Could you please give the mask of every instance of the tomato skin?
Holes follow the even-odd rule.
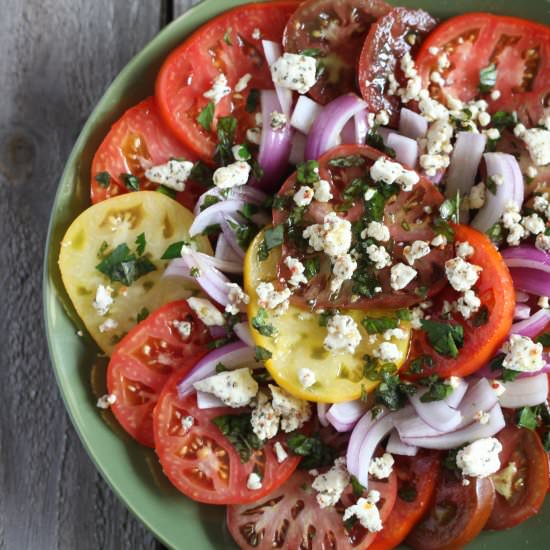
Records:
[[[371,26],[380,17],[387,13],[391,8],[388,4],[380,0],[308,0],[299,7],[290,19],[286,27],[283,42],[285,51],[295,53],[308,49],[319,50],[325,69],[315,84],[308,93],[317,102],[325,104],[339,96],[349,92],[355,92],[357,88],[356,61],[359,57],[364,41]]]
[[[383,530],[378,533],[368,550],[390,550],[400,544],[407,536],[429,507],[435,494],[436,486],[440,473],[440,466],[441,460],[440,453],[420,450],[418,454],[413,457],[395,456],[395,469],[398,480],[398,495],[391,513],[385,522]],[[411,501],[403,500],[399,495],[401,491],[413,487],[417,496]]]
[[[406,540],[407,544],[416,550],[457,550],[465,546],[481,532],[491,513],[495,496],[495,491],[492,481],[487,478],[472,478],[467,486],[463,485],[461,476],[443,468],[436,490],[434,502],[428,513],[416,526]]]
[[[419,330],[413,333],[408,363],[402,368],[410,379],[416,379],[426,375],[426,372],[412,374],[408,369],[408,364],[421,355],[431,355],[434,364],[429,368],[429,374],[436,374],[442,377],[459,376],[463,377],[473,373],[483,366],[492,358],[508,335],[512,324],[515,306],[515,293],[512,279],[508,269],[501,256],[488,237],[472,228],[462,225],[454,225],[455,242],[468,242],[474,247],[474,254],[468,258],[469,263],[483,267],[478,282],[474,288],[482,303],[488,310],[487,323],[475,327],[474,317],[466,322],[459,313],[453,315],[454,321],[464,326],[464,346],[460,348],[458,358],[453,358],[440,355],[433,349],[427,340],[425,332]],[[433,309],[438,312],[445,301],[453,302],[459,294],[450,287],[438,295]],[[437,315],[431,315],[435,319]]]
[[[171,52],[162,65],[155,84],[155,95],[162,118],[177,137],[203,161],[210,164],[214,163],[214,152],[217,141],[215,132],[218,117],[231,115],[237,117],[236,143],[242,143],[248,129],[256,126],[254,112],[250,113],[245,108],[250,89],[272,89],[273,85],[268,65],[265,61],[261,40],[280,42],[285,25],[298,4],[295,0],[286,0],[264,3],[250,4],[232,9],[212,19],[197,30],[179,46]],[[197,122],[196,118],[209,101],[203,94],[212,87],[212,82],[221,72],[225,75],[232,90],[244,74],[251,74],[252,78],[246,89],[238,94],[228,94],[217,103],[211,132],[207,131]],[[260,29],[261,37],[255,39],[252,35],[256,28]],[[227,36],[232,45],[223,39]]]
[[[513,492],[509,500],[497,493],[492,513],[486,525],[485,529],[498,530],[507,529],[515,526],[538,513],[546,496],[549,473],[548,456],[537,433],[515,425],[515,411],[508,414],[508,425],[496,436],[504,447],[501,453],[501,469],[507,467],[510,462],[515,462],[519,472],[514,478]],[[519,479],[524,481],[520,484],[515,485]]]
[[[419,9],[415,10],[397,7],[379,19],[371,26],[360,55],[358,69],[358,80],[361,93],[367,103],[370,112],[378,112],[383,109],[392,117],[392,126],[396,126],[400,102],[398,97],[385,92],[388,75],[397,73],[396,79],[402,84],[406,83],[399,66],[400,59],[408,52],[414,53],[420,45],[418,38],[423,38],[437,25],[436,20],[428,13]],[[418,37],[414,45],[410,44],[407,37],[411,31]]]
[[[111,409],[117,420],[126,431],[141,444],[150,447],[154,446],[152,419],[153,409],[168,378],[175,371],[185,373],[192,369],[195,365],[208,351],[207,345],[211,338],[207,328],[190,308],[185,300],[170,303],[155,311],[133,328],[117,345],[108,366],[107,377],[108,392],[117,398]],[[174,327],[173,321],[189,321],[192,325],[191,335],[185,341]]]
[[[493,15],[488,13],[469,13],[449,19],[438,26],[425,41],[417,58],[417,66],[425,86],[430,88],[430,92],[440,97],[447,94],[466,102],[478,96],[479,71],[494,62],[497,67],[497,81],[494,88],[502,92],[499,100],[492,100],[489,93],[482,96],[489,102],[489,111],[494,112],[498,110],[517,111],[521,120],[530,126],[536,125],[544,112],[544,99],[548,89],[548,70],[550,61],[550,32],[547,26],[519,18]],[[437,59],[443,50],[448,53],[452,66],[441,73],[447,82],[442,88],[430,82],[431,71],[438,70]],[[431,47],[440,48],[435,55],[430,53]],[[457,42],[462,36],[462,43]]]
[[[126,111],[112,127],[94,155],[91,172],[91,199],[94,204],[114,196],[129,192],[122,179],[120,174],[134,174],[140,182],[140,190],[155,190],[158,185],[148,181],[144,176],[145,170],[151,166],[162,164],[173,158],[183,158],[193,161],[197,158],[176,139],[161,119],[154,98],[149,97]],[[191,210],[198,196],[203,190],[202,186],[190,180],[186,183],[185,191],[176,193],[176,200]],[[104,188],[96,179],[96,175],[106,171],[110,177],[110,184]]]

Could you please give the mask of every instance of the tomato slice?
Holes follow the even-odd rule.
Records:
[[[285,447],[286,436],[281,434],[269,440],[262,449],[253,451],[249,460],[244,463],[231,443],[212,422],[214,418],[224,415],[235,415],[247,411],[241,408],[220,407],[208,409],[198,409],[195,392],[179,398],[177,386],[187,374],[178,372],[167,383],[155,408],[153,421],[155,446],[163,471],[174,486],[184,494],[196,501],[211,504],[242,504],[254,502],[273,492],[289,478],[299,464],[300,457],[291,454],[287,449],[289,457],[279,465],[274,450],[274,444],[278,441]],[[253,471],[262,477],[262,487],[257,490],[248,490],[247,479]],[[190,416],[193,422],[191,427],[186,427],[181,421]]]
[[[442,377],[457,376],[467,376],[485,365],[494,355],[509,333],[512,323],[515,305],[515,294],[512,279],[508,269],[501,256],[487,236],[467,226],[454,225],[455,242],[469,242],[474,249],[473,255],[468,258],[469,262],[482,268],[475,290],[481,302],[480,313],[466,320],[458,313],[452,313],[452,324],[460,324],[464,329],[464,344],[456,358],[441,355],[434,350],[428,341],[424,331],[414,331],[410,349],[408,363],[402,368],[405,373],[412,361],[421,356],[432,356],[433,365],[427,369],[423,367],[421,373],[406,373],[413,378],[430,374],[436,374]],[[449,286],[446,290],[437,296],[430,314],[435,321],[440,316],[445,301],[454,302],[460,295]]]
[[[494,477],[507,470],[506,480],[507,490],[498,492],[499,484],[495,482],[497,489],[496,499],[492,513],[486,525],[486,529],[502,530],[515,526],[538,513],[544,501],[547,490],[547,482],[549,474],[548,458],[537,432],[517,427],[514,423],[515,412],[508,415],[508,425],[497,436],[503,447],[501,454],[501,469]],[[510,471],[509,466],[514,463],[516,473]],[[502,492],[507,493],[508,498],[503,496]]]
[[[436,490],[434,502],[426,516],[416,526],[408,537],[406,541],[413,549],[422,550],[455,550],[464,546],[472,540],[481,532],[491,513],[495,496],[495,491],[491,480],[487,478],[480,479],[476,478],[471,479],[469,485],[463,485],[462,478],[456,473],[443,468]]]
[[[118,344],[108,366],[107,377],[108,392],[116,396],[116,400],[111,409],[120,424],[132,437],[145,446],[154,447],[152,419],[153,409],[168,378],[175,371],[184,373],[190,370],[202,356],[208,352],[207,344],[211,339],[207,328],[190,308],[185,299],[167,304],[154,312],[132,329]],[[190,336],[184,338],[177,328],[178,322],[188,322],[191,326]]]
[[[445,287],[444,264],[452,255],[450,244],[443,249],[435,248],[416,265],[419,274],[404,290],[396,291],[390,287],[390,267],[372,272],[382,290],[371,297],[363,296],[357,299],[353,281],[347,281],[337,296],[331,296],[329,280],[331,266],[327,258],[320,258],[319,253],[309,254],[287,233],[279,269],[279,277],[285,280],[289,278],[290,274],[284,263],[286,257],[291,256],[305,261],[315,257],[321,260],[319,273],[298,289],[291,298],[291,303],[303,308],[323,309],[332,308],[369,309],[373,308],[394,309],[414,305],[439,292]],[[350,200],[345,195],[351,184],[359,178],[368,178],[369,168],[379,158],[385,155],[370,146],[354,145],[342,145],[329,151],[319,159],[319,176],[330,183],[333,199],[328,203],[321,203],[314,200],[305,210],[301,222],[294,225],[293,234],[301,233],[306,226],[315,223],[322,223],[327,213],[336,211],[338,215],[352,223],[361,220],[365,206],[362,193]],[[389,228],[392,241],[390,252],[396,262],[403,261],[403,247],[393,245],[398,242],[406,244],[415,240],[431,241],[435,235],[432,227],[434,216],[444,197],[428,179],[421,177],[411,192],[400,192],[391,199],[387,200],[384,209],[384,222]],[[279,192],[279,197],[286,197],[287,202],[293,205],[292,198],[299,186],[294,173],[285,183]],[[284,223],[289,217],[289,211],[273,209],[273,225]],[[355,166],[341,166],[340,159],[353,158]],[[357,269],[357,275],[363,270]]]
[[[173,158],[184,158],[193,162],[196,157],[176,139],[161,119],[154,98],[150,97],[126,111],[112,127],[95,154],[92,164],[91,177],[91,199],[94,204],[111,197],[131,191],[123,182],[122,174],[131,174],[139,178],[139,190],[154,190],[159,186],[147,180],[144,175],[145,171],[152,166],[162,164]],[[199,184],[190,180],[186,182],[185,191],[176,193],[176,199],[192,211],[197,198],[204,188]],[[101,185],[95,177],[104,172],[109,175],[108,186]]]
[[[156,97],[162,117],[178,138],[207,163],[212,163],[217,140],[215,131],[217,118],[232,115],[238,122],[236,137],[238,143],[242,143],[249,128],[256,127],[255,115],[259,110],[259,105],[246,105],[251,90],[272,89],[273,85],[268,65],[265,60],[261,40],[281,41],[284,27],[297,5],[297,1],[282,1],[247,5],[233,9],[211,20],[202,26],[167,57],[158,75],[156,83]],[[213,81],[220,73],[224,74],[232,91],[242,77],[248,74],[252,77],[245,90],[227,95],[216,105],[211,131],[206,130],[196,119],[210,101],[202,95],[211,88]]]
[[[497,101],[492,101],[489,94],[483,94],[490,106],[489,111],[506,110],[517,110],[523,121],[531,126],[536,125],[543,114],[548,92],[550,60],[550,29],[546,26],[522,19],[482,13],[473,13],[451,18],[440,25],[427,37],[417,58],[417,66],[424,83],[436,97],[447,94],[465,101],[478,97],[479,74],[480,70],[494,63],[497,70],[497,80],[494,88],[502,93]],[[448,54],[450,66],[442,71],[437,68],[437,60],[443,51]],[[443,87],[430,82],[430,73],[437,69],[446,81]]]
[[[399,98],[394,95],[390,95],[386,89],[389,74],[395,75],[396,79],[402,86],[406,81],[399,64],[400,59],[409,51],[413,57],[419,49],[423,39],[436,25],[436,20],[428,13],[419,9],[414,10],[400,7],[396,7],[379,19],[371,27],[360,55],[358,69],[358,79],[361,93],[368,105],[370,112],[377,112],[384,108],[392,117],[392,125],[396,126],[400,102]]]
[[[289,481],[272,494],[249,506],[229,506],[227,512],[227,523],[229,531],[242,550],[254,549],[263,550],[278,548],[320,550],[335,548],[341,550],[362,549],[369,547],[376,534],[368,532],[357,522],[350,531],[346,530],[342,518],[345,507],[352,505],[358,499],[352,496],[350,489],[346,490],[340,502],[334,507],[320,508],[316,498],[316,492],[311,488],[312,476],[306,472],[298,470]],[[378,505],[382,522],[388,518],[394,505],[397,491],[397,479],[393,473],[387,481],[373,481],[369,483],[369,490],[378,490],[382,496]]]
[[[395,456],[394,470],[397,476],[398,484],[397,498],[391,513],[385,522],[383,530],[378,533],[368,550],[390,550],[400,544],[407,536],[429,507],[436,490],[436,486],[440,471],[440,453],[421,450],[415,457]]]
[[[345,93],[356,91],[356,62],[370,27],[380,17],[387,13],[391,8],[387,3],[380,0],[310,0],[303,3],[296,11],[289,21],[284,33],[284,47],[287,52],[297,53],[307,50],[314,50],[322,65],[323,69],[316,84],[308,93],[311,97],[323,105]]]

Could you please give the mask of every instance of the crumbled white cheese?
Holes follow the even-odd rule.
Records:
[[[380,498],[380,495],[378,491],[370,491],[366,498],[360,497],[355,504],[349,507],[344,511],[343,520],[346,521],[352,517],[356,517],[361,525],[368,531],[373,533],[381,531],[383,527],[379,511],[376,505]]]
[[[331,506],[335,506],[338,502],[347,486],[350,482],[350,476],[346,468],[345,462],[345,458],[338,458],[330,469],[326,472],[317,476],[312,483],[312,488],[318,493],[316,497],[318,503],[321,508],[325,508]]]
[[[486,199],[486,188],[484,182],[480,182],[471,188],[468,198],[469,204],[470,209],[474,209],[476,210],[481,208],[484,206]]]
[[[323,251],[328,255],[334,257],[347,253],[351,245],[352,237],[351,223],[347,220],[342,219],[334,212],[330,212],[325,216],[323,224],[314,224],[305,228],[302,234],[304,238],[308,240],[311,247],[316,251]]]
[[[226,283],[228,290],[227,298],[228,302],[225,307],[225,311],[233,315],[237,315],[241,310],[245,306],[249,303],[249,297],[237,283]]]
[[[191,335],[192,327],[191,323],[188,321],[173,320],[172,324],[176,329],[180,335],[183,339],[187,339]]]
[[[369,468],[369,474],[380,480],[383,479],[387,479],[391,474],[393,470],[394,460],[392,455],[388,453],[384,453],[382,456],[378,457],[372,459]]]
[[[521,222],[526,231],[534,235],[537,235],[544,232],[546,228],[546,225],[544,221],[541,217],[534,213],[530,215],[523,217],[522,222]]]
[[[103,333],[108,332],[117,328],[119,324],[116,320],[111,318],[107,318],[102,324],[100,324],[98,328],[100,333]]]
[[[475,251],[472,245],[468,241],[456,242],[456,255],[461,258],[466,259],[473,255]]]
[[[350,254],[343,254],[343,255],[336,257],[333,262],[332,271],[333,276],[331,280],[331,292],[333,293],[337,292],[345,281],[351,279],[357,267],[357,263]]]
[[[541,234],[538,234],[535,240],[535,245],[538,249],[546,252],[550,252],[550,236],[545,235],[544,233],[539,233]]]
[[[285,450],[281,443],[278,440],[274,445],[274,449],[277,461],[279,464],[283,462],[288,458],[288,454]]]
[[[286,126],[288,122],[287,118],[285,114],[280,112],[275,111],[270,114],[270,126],[273,130],[277,131],[282,129]]]
[[[216,104],[225,96],[231,93],[231,89],[228,85],[228,81],[224,73],[219,73],[215,78],[212,83],[212,87],[203,94],[204,97],[211,100]]]
[[[258,298],[258,304],[268,310],[273,310],[276,315],[280,315],[288,309],[289,303],[288,301],[291,295],[290,289],[286,288],[280,291],[275,290],[273,283],[269,282],[262,282],[257,286],[256,290]]]
[[[414,265],[415,261],[424,257],[430,254],[431,249],[430,248],[429,243],[421,240],[416,240],[410,245],[404,247],[403,252],[404,255],[410,265]]]
[[[453,390],[457,389],[460,386],[461,382],[462,379],[460,377],[456,376],[451,376],[447,381]]]
[[[502,348],[506,355],[502,363],[502,367],[521,372],[536,372],[540,370],[544,367],[545,363],[543,356],[543,345],[540,343],[535,343],[529,337],[511,334],[508,341]]]
[[[428,176],[435,176],[438,171],[445,169],[449,166],[450,162],[449,155],[437,154],[424,154],[420,156],[419,163]]]
[[[490,415],[491,414],[486,411],[480,410],[476,412],[474,416],[474,420],[478,422],[483,425],[484,425],[488,423],[490,419]]]
[[[475,313],[479,310],[481,306],[481,302],[473,290],[466,290],[461,297],[457,300],[456,305],[456,310],[462,315],[464,319],[469,319],[473,313]]]
[[[221,326],[225,324],[225,320],[221,312],[207,299],[194,297],[189,297],[187,301],[190,307],[204,324],[208,326]]]
[[[323,202],[328,202],[334,197],[332,196],[330,183],[326,180],[321,179],[313,183],[314,191],[314,197],[316,201]]]
[[[447,244],[447,238],[442,234],[438,234],[432,239],[431,244],[434,247],[445,247]]]
[[[256,40],[260,40],[262,35],[261,36],[261,32],[259,28],[254,28],[254,29],[251,35],[252,39]]]
[[[382,342],[374,351],[374,356],[378,358],[384,362],[393,363],[397,361],[401,358],[401,353],[397,345],[391,342]]]
[[[302,386],[307,389],[312,386],[316,383],[316,376],[314,372],[310,369],[306,367],[303,367],[298,370],[298,378]]]
[[[301,186],[295,194],[294,193],[293,199],[297,206],[302,207],[308,206],[312,202],[314,195],[314,191],[311,187],[307,186]]]
[[[181,425],[184,431],[184,432],[188,432],[192,427],[194,424],[195,420],[193,416],[189,415],[188,416],[182,417],[181,420]]]
[[[395,183],[399,184],[403,191],[411,191],[418,182],[419,180],[419,176],[415,171],[406,169],[398,163],[387,159],[383,157],[379,157],[370,169],[370,177],[376,182],[381,181],[389,185]]]
[[[290,53],[285,53],[271,65],[271,73],[274,84],[296,91],[301,94],[305,94],[315,85],[317,78],[317,62],[314,57]]]
[[[97,288],[95,298],[92,305],[97,312],[99,316],[105,316],[114,302],[112,295],[114,291],[110,286],[105,286],[101,284]]]
[[[284,261],[285,264],[290,271],[292,276],[288,280],[288,284],[294,287],[297,287],[301,284],[307,284],[307,278],[304,274],[305,270],[305,267],[301,261],[291,256],[287,256]]]
[[[445,269],[447,278],[452,287],[459,292],[464,292],[471,289],[479,279],[479,275],[483,268],[470,263],[459,257],[456,257],[445,262]]]
[[[550,131],[546,129],[536,128],[527,129],[522,125],[517,125],[514,130],[515,135],[524,141],[533,163],[537,166],[544,166],[550,163]]]
[[[387,111],[382,109],[375,115],[375,123],[379,126],[386,126],[389,124],[390,120],[389,115]]]
[[[533,202],[533,206],[534,210],[548,217],[550,213],[550,203],[547,198],[546,194],[542,195],[538,195],[534,197]]]
[[[493,90],[490,95],[491,99],[494,101],[499,100],[501,96],[501,92],[498,90]]]
[[[498,397],[505,393],[506,389],[506,388],[503,383],[498,380],[494,379],[496,380],[491,381],[491,386],[493,390],[497,396]]]
[[[346,352],[352,354],[355,352],[355,348],[361,343],[361,336],[356,323],[351,316],[337,314],[330,317],[327,322],[327,335],[324,340],[324,348],[334,353]]]
[[[310,402],[295,398],[283,389],[273,385],[269,385],[272,395],[272,406],[275,413],[280,415],[281,421],[281,428],[284,432],[288,433],[298,429],[310,419],[312,414]]]
[[[435,84],[442,86],[445,84],[445,79],[444,79],[439,71],[433,71],[430,75],[430,81],[434,83]]]
[[[256,405],[252,411],[251,416],[251,423],[252,429],[256,436],[261,440],[271,439],[277,435],[279,427],[280,418],[280,414],[274,411],[272,404],[268,397],[263,392],[259,392],[256,401]]]
[[[411,327],[416,330],[419,330],[422,326],[422,319],[424,319],[425,315],[423,310],[419,307],[416,307],[411,309]]]
[[[194,166],[192,162],[172,159],[163,164],[151,167],[145,171],[145,177],[152,182],[159,184],[176,191],[180,192],[185,190],[185,184],[189,177]]]
[[[262,482],[260,476],[255,472],[251,472],[247,480],[247,489],[252,490],[257,490],[261,489],[262,485]]]
[[[374,267],[379,270],[391,265],[391,257],[383,245],[371,244],[367,246],[366,251],[370,261],[374,263]]]
[[[106,410],[107,409],[116,402],[117,398],[118,397],[114,394],[106,394],[97,399],[96,407],[102,409]]]
[[[389,329],[384,332],[383,335],[384,340],[388,341],[394,338],[398,340],[402,340],[406,338],[406,333],[403,329],[399,328],[395,328],[393,329]]]
[[[221,167],[216,170],[213,175],[213,182],[219,189],[229,189],[237,186],[241,186],[246,184],[249,178],[251,167],[247,162],[241,161],[237,161],[227,166]]]
[[[483,478],[487,477],[497,472],[500,468],[500,463],[499,454],[502,450],[502,446],[498,439],[492,437],[477,440],[458,451],[456,458],[457,466],[461,469],[464,476]]]
[[[368,225],[366,229],[362,231],[361,236],[362,239],[367,239],[365,238],[370,237],[380,242],[386,242],[390,240],[390,234],[389,227],[383,223],[375,221],[371,221]]]
[[[549,296],[542,296],[538,298],[537,305],[541,308],[546,309],[550,308]]]
[[[240,368],[240,369],[225,371],[196,382],[193,384],[196,390],[212,394],[222,401],[226,406],[237,408],[249,405],[258,392],[259,386],[252,376],[249,368]]]
[[[418,272],[413,268],[402,263],[398,263],[393,265],[391,269],[390,282],[392,289],[396,290],[400,290],[404,288],[416,277]]]
[[[538,171],[537,168],[531,165],[527,167],[526,172],[526,176],[529,178],[533,179],[538,175]]]
[[[253,76],[249,73],[247,73],[241,77],[235,86],[234,89],[235,92],[239,93],[245,90],[247,87],[249,83]]]

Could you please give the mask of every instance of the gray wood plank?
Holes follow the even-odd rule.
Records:
[[[199,3],[202,0],[173,0],[173,8],[174,18],[182,14],[186,11],[191,7]]]
[[[157,0],[3,0],[0,22],[0,197],[0,462],[0,550],[151,549],[159,547],[153,537],[125,508],[106,485],[87,456],[66,415],[50,366],[43,334],[41,299],[41,266],[48,216],[59,175],[81,126],[108,84],[130,58],[155,35],[164,21],[163,4]]]

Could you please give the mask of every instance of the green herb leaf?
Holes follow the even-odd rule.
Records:
[[[541,343],[544,347],[549,347],[550,345],[550,334],[549,332],[545,332],[537,337],[536,340],[537,343]]]
[[[96,174],[95,179],[101,187],[105,188],[109,188],[111,178],[109,173],[105,171]]]
[[[289,449],[295,454],[303,457],[301,462],[299,468],[304,469],[312,469],[332,465],[337,455],[336,450],[322,442],[318,434],[309,437],[298,432],[288,435],[287,444]]]
[[[267,312],[264,308],[260,307],[255,317],[252,318],[252,325],[254,329],[258,331],[261,335],[266,336],[273,336],[276,332],[275,327],[269,323],[269,317]]]
[[[486,182],[486,186],[490,192],[494,195],[496,195],[497,189],[497,185],[493,177],[488,177]]]
[[[538,420],[537,407],[523,407],[518,413],[517,422],[517,426],[531,430],[535,430],[538,426]]]
[[[256,436],[252,429],[251,420],[251,414],[244,413],[236,415],[223,415],[212,419],[212,421],[233,446],[239,454],[242,463],[248,462],[254,450],[260,449],[263,445],[262,441]]]
[[[237,155],[239,159],[245,161],[249,161],[252,157],[252,156],[247,144],[241,144],[239,147]]]
[[[175,190],[169,188],[162,185],[159,185],[156,190],[156,192],[158,192],[173,199],[175,199],[177,194]]]
[[[322,55],[322,51],[320,49],[316,48],[307,48],[302,50],[298,51],[299,55],[302,55],[312,57],[318,57]]]
[[[515,126],[517,121],[515,116],[513,113],[504,111],[498,111],[493,114],[491,122],[493,126],[500,130],[507,128],[511,128]]]
[[[222,201],[221,200],[221,199],[213,195],[207,195],[204,199],[203,203],[201,204],[200,209],[201,212],[210,207]]]
[[[398,493],[398,497],[406,502],[414,502],[418,495],[417,491],[415,487],[411,485],[405,484],[399,489]]]
[[[204,186],[209,187],[213,185],[212,176],[213,178],[213,170],[207,165],[201,161],[196,161],[190,173],[190,179]]]
[[[428,391],[421,396],[420,401],[426,403],[443,400],[449,396],[453,391],[452,386],[440,378],[436,375],[431,376],[423,379],[419,383],[428,387]]]
[[[224,34],[224,38],[223,36],[224,41],[227,45],[231,46],[233,45],[232,42],[231,37],[232,27],[229,27]]]
[[[422,325],[422,329],[426,332],[429,342],[436,352],[442,355],[455,358],[459,355],[459,348],[463,347],[464,339],[464,328],[460,325],[452,325],[447,323],[424,319],[421,321]]]
[[[353,492],[356,497],[361,497],[367,489],[360,483],[356,477],[352,475],[350,479],[351,484]]]
[[[236,239],[238,244],[243,250],[247,250],[248,247],[260,229],[254,223],[244,224],[240,224],[236,222],[231,220],[227,220],[228,224],[230,228],[235,234]]]
[[[366,159],[360,155],[351,155],[347,156],[337,157],[328,161],[328,165],[334,167],[355,167],[364,165],[366,163]]]
[[[415,374],[419,374],[423,372],[425,368],[429,368],[433,367],[433,358],[428,355],[421,355],[411,361],[409,368],[410,372]]]
[[[488,306],[482,306],[479,311],[475,314],[472,320],[472,323],[474,327],[480,327],[485,325],[488,321],[489,315],[489,311],[487,307]]]
[[[443,220],[447,221],[451,221],[455,223],[459,223],[460,201],[460,194],[457,192],[456,196],[452,198],[445,200],[441,205],[439,209],[440,215]]]
[[[265,348],[261,346],[255,346],[255,357],[256,361],[264,361],[271,358],[272,356],[272,352]]]
[[[376,190],[368,201],[365,201],[365,207],[363,217],[366,226],[370,221],[382,221],[384,214],[384,209],[386,200],[383,195],[380,191]]]
[[[212,124],[215,112],[215,105],[213,101],[209,101],[206,105],[200,112],[196,120],[206,131],[211,132]]]
[[[504,231],[503,227],[500,223],[496,223],[485,232],[492,242],[498,245],[502,243],[504,239]]]
[[[382,136],[375,130],[371,130],[367,135],[366,140],[366,144],[377,149],[392,158],[396,158],[396,154],[395,150],[385,145]]]
[[[259,248],[258,253],[258,257],[261,261],[265,261],[268,257],[271,250],[283,244],[284,240],[284,225],[278,225],[274,227],[266,229],[264,233],[264,239]]]
[[[260,97],[260,90],[252,88],[249,92],[246,102],[245,109],[248,113],[252,113],[256,112],[259,103]]]
[[[109,278],[112,282],[120,282],[128,287],[139,278],[151,272],[156,270],[155,265],[147,258],[143,256],[139,257],[132,253],[127,245],[124,243],[119,245],[96,266],[98,270]]]
[[[136,248],[136,252],[138,256],[142,256],[145,250],[146,246],[146,238],[144,233],[140,233],[137,237],[135,241]]]
[[[212,224],[205,227],[201,234],[205,236],[215,235],[221,231],[221,228],[219,224]]]
[[[320,313],[319,312],[318,318],[318,322],[319,326],[324,327],[328,326],[328,320],[332,317],[337,313],[335,310],[327,310]]]
[[[311,279],[320,272],[320,258],[317,256],[314,257],[311,257],[304,260],[304,274],[309,281]]]
[[[396,317],[400,320],[411,321],[412,317],[411,311],[408,309],[400,309],[395,312],[396,313]]]
[[[401,381],[398,375],[382,372],[382,381],[376,389],[375,392],[375,396],[378,403],[385,406],[391,410],[397,410],[408,404],[408,396],[416,393],[416,386],[407,382]]]
[[[351,182],[345,189],[342,194],[343,198],[347,200],[350,200],[363,195],[366,190],[368,186],[369,182],[366,178],[354,178]]]
[[[129,173],[125,173],[120,175],[120,176],[124,183],[127,189],[131,191],[139,191],[139,179],[135,176]]]
[[[275,195],[277,196],[274,196],[272,201],[271,206],[274,210],[283,210],[287,208],[290,198],[291,197],[285,196],[281,196]]]
[[[490,92],[495,85],[497,80],[497,69],[495,64],[492,63],[486,67],[482,68],[479,73],[479,84],[478,89],[483,93]]]
[[[296,174],[297,182],[301,184],[312,184],[320,180],[319,173],[319,165],[317,161],[310,160],[300,164],[297,167]]]
[[[109,247],[109,244],[105,241],[103,241],[98,250],[97,257],[97,258],[101,259],[104,258],[105,253]]]
[[[137,323],[139,323],[144,320],[149,316],[149,311],[147,308],[143,307],[139,312],[137,315],[136,319]]]
[[[361,322],[365,329],[367,330],[368,334],[377,334],[385,332],[386,330],[393,329],[397,328],[399,321],[397,318],[387,317],[365,317]]]
[[[162,260],[169,260],[181,257],[181,251],[183,246],[190,244],[184,241],[180,241],[170,244],[161,257]]]
[[[232,116],[228,116],[224,117],[219,117],[217,125],[217,134],[218,142],[215,149],[214,156],[215,161],[220,165],[225,166],[231,163],[233,160],[232,148],[234,144],[235,134],[237,127],[237,119]]]
[[[451,449],[453,450],[449,450],[443,461],[443,466],[447,469],[453,471],[459,470],[459,468],[457,464],[457,457],[458,451],[461,449]]]

